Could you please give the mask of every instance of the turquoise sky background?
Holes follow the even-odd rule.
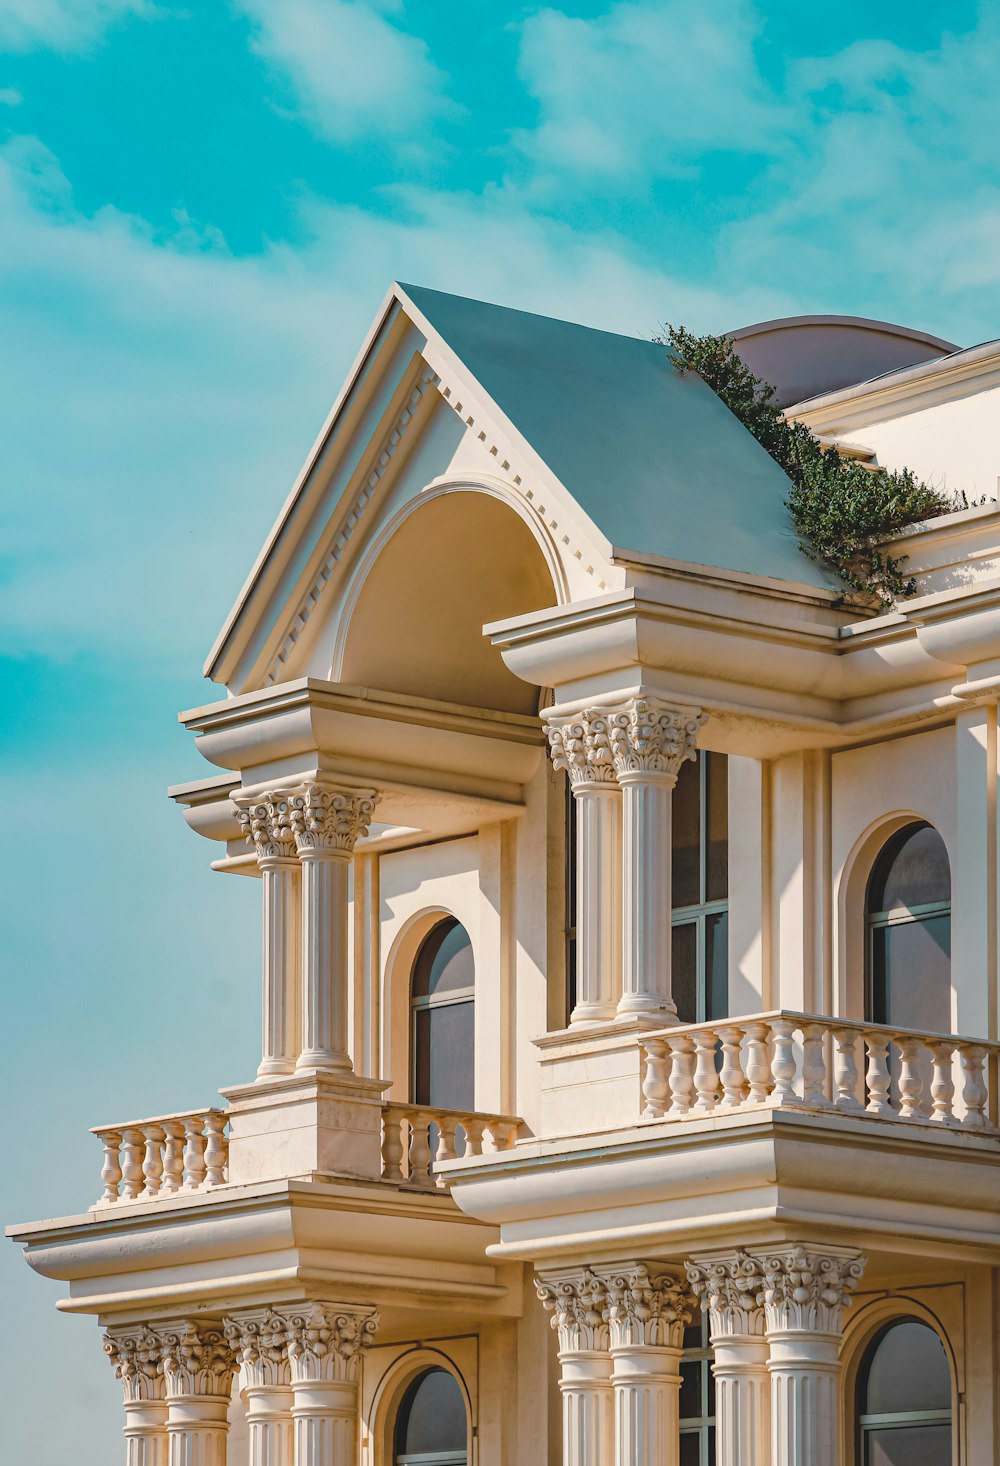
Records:
[[[201,773],[175,713],[216,695],[200,678],[201,662],[393,276],[642,335],[666,320],[715,330],[800,311],[843,312],[900,320],[966,344],[1000,335],[1000,195],[996,159],[1000,9],[952,0],[946,5],[658,0],[542,7],[471,0],[459,4],[309,0],[0,0],[0,618],[2,625],[3,942],[5,1135],[1,1215],[15,1221],[84,1209],[98,1193],[99,1150],[89,1125],[210,1102],[218,1086],[252,1077],[258,1051],[259,887],[209,873],[210,852],[163,797],[166,785]],[[2,1455],[35,1466],[106,1466],[119,1449],[120,1399],[93,1322],[57,1316],[58,1288],[32,1276],[8,1243],[0,1253]]]

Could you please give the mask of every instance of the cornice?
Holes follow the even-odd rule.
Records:
[[[950,356],[921,363],[851,387],[791,405],[785,414],[789,419],[803,421],[812,428],[843,433],[883,419],[912,414],[972,394],[971,383],[977,393],[1000,387],[1000,342],[993,341]]]

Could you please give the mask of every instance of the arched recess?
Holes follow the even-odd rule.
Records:
[[[880,816],[865,829],[855,842],[844,864],[839,883],[837,905],[837,961],[838,987],[837,1016],[860,1021],[865,1020],[866,970],[866,899],[869,881],[876,863],[887,843],[906,826],[919,822],[933,823],[921,812],[912,809],[893,811]]]
[[[528,716],[538,711],[538,690],[513,675],[481,632],[484,624],[557,605],[562,577],[554,551],[518,503],[492,487],[466,485],[433,486],[399,512],[378,535],[360,564],[346,604],[331,673],[336,681]]]
[[[371,1466],[393,1466],[395,1426],[399,1410],[411,1385],[426,1371],[440,1369],[449,1374],[457,1384],[465,1404],[467,1424],[467,1462],[472,1466],[477,1427],[476,1404],[462,1371],[451,1357],[441,1349],[421,1345],[412,1349],[390,1364],[375,1388],[367,1418],[368,1435],[371,1445]]]
[[[952,1422],[952,1461],[957,1464],[963,1460],[960,1444],[961,1413],[957,1405],[965,1391],[964,1373],[956,1356],[945,1321],[921,1300],[905,1294],[889,1294],[873,1300],[852,1313],[845,1330],[841,1348],[841,1414],[844,1466],[865,1466],[860,1458],[857,1413],[859,1379],[869,1348],[880,1333],[890,1325],[907,1321],[921,1322],[936,1334],[943,1348],[951,1376]],[[953,1326],[957,1337],[960,1332],[961,1320],[956,1318]]]

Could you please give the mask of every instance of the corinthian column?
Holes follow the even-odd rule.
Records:
[[[551,1325],[559,1334],[560,1386],[563,1405],[563,1466],[610,1466],[614,1449],[614,1418],[608,1326],[606,1320],[607,1295],[605,1285],[589,1268],[583,1268],[569,1273],[547,1274],[536,1279],[537,1296],[552,1314]]]
[[[687,1285],[671,1274],[651,1270],[646,1264],[636,1263],[606,1276],[615,1424],[615,1466],[677,1466],[679,1455],[679,1402],[684,1329],[693,1314],[694,1302]]]
[[[686,1266],[692,1290],[708,1312],[714,1357],[712,1366],[716,1387],[716,1430],[717,1466],[766,1466],[770,1450],[770,1386],[763,1303],[764,1277],[761,1263],[741,1252],[697,1258]]]
[[[621,795],[614,773],[605,717],[601,709],[570,716],[548,716],[548,738],[554,768],[567,770],[576,807],[577,824],[576,883],[577,945],[577,990],[571,1025],[605,1021],[614,1018],[621,984],[621,851],[622,829]]]
[[[375,790],[343,788],[324,782],[312,782],[288,793],[289,817],[303,871],[302,910],[302,1046],[296,1069],[351,1073],[352,1066],[348,1050],[348,912],[350,864],[356,841],[367,833],[377,798]]]
[[[295,1466],[356,1466],[359,1410],[358,1387],[363,1357],[377,1330],[379,1319],[375,1311],[353,1305],[316,1303],[299,1312],[285,1312],[293,1403]]]
[[[126,1466],[167,1466],[168,1455],[166,1387],[159,1340],[149,1329],[141,1326],[123,1329],[111,1329],[103,1335],[104,1349],[122,1386],[125,1412]]]
[[[238,1364],[241,1395],[245,1402],[249,1436],[249,1466],[293,1466],[293,1446],[292,1395],[286,1319],[272,1310],[257,1311],[226,1319],[225,1332]]]
[[[167,1429],[169,1440],[168,1466],[226,1466],[228,1421],[235,1361],[230,1347],[220,1326],[210,1322],[182,1320],[163,1325],[155,1331],[161,1348],[166,1383]]]
[[[263,1025],[262,1058],[257,1072],[261,1078],[293,1072],[300,1047],[300,966],[301,888],[300,869],[285,791],[274,791],[255,796],[237,796],[233,800],[245,839],[254,847],[262,875],[263,895]]]
[[[671,926],[672,794],[682,763],[696,757],[696,737],[705,716],[695,708],[673,708],[655,696],[640,696],[607,711],[608,734],[616,773],[623,797],[623,947],[622,992],[617,1014],[624,1021],[648,1013],[669,1022],[677,1017],[671,989]]]
[[[865,1258],[852,1249],[795,1245],[758,1255],[764,1278],[764,1301],[771,1382],[772,1466],[840,1466],[839,1358],[843,1310],[864,1269]]]

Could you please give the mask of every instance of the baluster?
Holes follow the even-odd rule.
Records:
[[[988,1100],[988,1091],[984,1075],[986,1048],[976,1045],[963,1045],[959,1051],[964,1077],[962,1096],[966,1112],[961,1121],[964,1128],[980,1130],[987,1127],[986,1108]]]
[[[718,1035],[722,1048],[722,1061],[719,1077],[723,1092],[721,1108],[735,1108],[743,1104],[746,1088],[746,1083],[741,1060],[741,1045],[742,1031],[737,1025],[719,1027]]]
[[[774,1082],[770,1097],[770,1103],[775,1106],[786,1106],[800,1102],[794,1086],[797,1068],[794,1052],[794,1037],[795,1025],[791,1020],[773,1019],[770,1024],[774,1047],[771,1063],[771,1072]]]
[[[437,1121],[439,1136],[434,1158],[435,1166],[440,1162],[456,1159],[455,1135],[457,1126],[457,1119],[440,1117]],[[445,1177],[438,1175],[436,1179],[436,1185],[440,1188],[445,1188],[450,1184]]]
[[[749,1085],[748,1103],[757,1104],[766,1102],[770,1086],[770,1062],[768,1050],[768,1027],[763,1021],[755,1021],[746,1025],[745,1030],[747,1049],[745,1064],[746,1077]]]
[[[164,1132],[158,1124],[147,1124],[142,1130],[145,1140],[144,1156],[142,1169],[144,1184],[141,1194],[143,1199],[153,1198],[158,1194],[163,1170],[161,1149],[164,1139]]]
[[[889,1037],[881,1032],[875,1031],[865,1031],[863,1036],[868,1052],[866,1080],[868,1094],[867,1113],[886,1118],[895,1118],[895,1113],[887,1098],[890,1087],[891,1079],[888,1062],[888,1053]]]
[[[857,1059],[857,1033],[851,1028],[838,1028],[833,1030],[833,1038],[836,1045],[835,1064],[835,1081],[837,1092],[834,1105],[839,1109],[850,1112],[861,1112],[864,1108],[858,1098],[859,1073]]]
[[[690,1113],[694,1100],[694,1081],[695,1063],[693,1042],[689,1035],[668,1036],[667,1042],[671,1052],[671,1060],[669,1082],[671,1105],[667,1114],[671,1117],[678,1117]]]
[[[225,1185],[228,1162],[228,1143],[225,1132],[228,1117],[224,1112],[213,1110],[208,1112],[205,1118],[207,1132],[207,1141],[205,1154],[206,1172],[206,1184],[210,1187]]]
[[[166,1120],[162,1125],[165,1137],[163,1160],[163,1174],[160,1188],[161,1194],[173,1194],[179,1190],[183,1182],[183,1141],[184,1131],[183,1124],[177,1120]]]
[[[427,1113],[416,1112],[411,1119],[409,1154],[409,1181],[411,1185],[427,1186],[430,1182],[431,1153],[428,1134],[431,1121]]]
[[[183,1185],[186,1190],[198,1190],[202,1185],[206,1177],[205,1148],[206,1144],[203,1132],[204,1121],[202,1116],[184,1117],[183,1123],[185,1136],[183,1159]]]
[[[645,1054],[645,1066],[642,1090],[646,1102],[642,1114],[643,1119],[655,1119],[662,1118],[665,1112],[669,1095],[669,1085],[667,1073],[667,1048],[662,1040],[650,1039],[642,1041]]]
[[[930,1119],[937,1123],[948,1125],[958,1124],[953,1112],[953,1102],[955,1089],[953,1077],[953,1062],[954,1042],[949,1040],[928,1044],[933,1062],[933,1077],[931,1083],[931,1093],[933,1100],[933,1109]]]
[[[802,1026],[803,1039],[803,1103],[812,1108],[828,1109],[833,1104],[827,1094],[827,1062],[824,1049],[826,1028],[822,1023],[809,1023]]]
[[[122,1139],[121,1133],[117,1131],[106,1131],[100,1136],[103,1147],[103,1161],[101,1175],[104,1191],[98,1205],[117,1203],[119,1192],[119,1185],[122,1179],[122,1170],[119,1157],[119,1152]]]
[[[902,1119],[925,1119],[922,1103],[924,1083],[919,1066],[919,1057],[922,1046],[922,1041],[911,1036],[897,1036],[895,1042],[900,1054],[900,1076],[899,1081],[900,1103],[899,1114]]]
[[[463,1117],[462,1124],[466,1137],[466,1156],[481,1156],[483,1152],[483,1136],[486,1122],[473,1116]]]
[[[704,1113],[713,1111],[718,1101],[719,1082],[716,1067],[716,1042],[717,1036],[714,1030],[701,1030],[694,1035],[696,1061],[694,1084],[698,1097],[694,1105],[694,1111]]]
[[[399,1111],[394,1107],[390,1106],[385,1108],[383,1117],[382,1164],[382,1178],[388,1181],[397,1182],[403,1179],[402,1163],[404,1151],[402,1132],[403,1119]]]
[[[145,1148],[145,1138],[141,1130],[134,1128],[127,1128],[122,1133],[122,1200],[134,1200],[140,1193],[143,1182],[143,1160]]]
[[[491,1121],[489,1127],[490,1131],[493,1136],[497,1151],[504,1152],[514,1148],[517,1136],[518,1124],[512,1121]]]

